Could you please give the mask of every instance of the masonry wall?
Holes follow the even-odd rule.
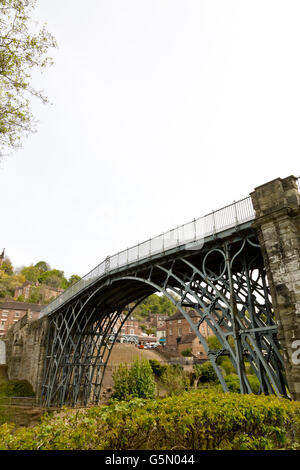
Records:
[[[48,316],[30,322],[27,315],[9,329],[6,338],[6,349],[7,371],[9,380],[15,379],[22,380],[27,380],[33,387],[37,399],[39,399],[41,390],[43,369],[45,353],[45,344],[48,322]]]
[[[6,348],[5,343],[4,341],[0,339],[0,365],[6,364]]]
[[[264,258],[271,294],[275,317],[278,324],[278,338],[283,350],[285,365],[290,392],[294,399],[300,400],[300,341],[300,197],[296,177],[291,176],[283,179],[279,178],[256,188],[251,195],[256,215],[256,219],[253,225],[257,233]]]

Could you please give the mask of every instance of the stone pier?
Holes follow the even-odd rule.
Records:
[[[275,316],[278,326],[278,338],[283,350],[287,378],[292,399],[300,400],[300,197],[296,176],[290,176],[284,179],[279,178],[257,187],[251,195],[256,217],[253,226],[257,233],[262,250],[268,278]]]
[[[40,397],[43,374],[43,369],[45,357],[46,339],[48,320],[47,316],[37,320],[30,321],[26,315],[8,330],[6,338],[6,353],[7,371],[8,379],[27,380],[32,386],[38,401]]]

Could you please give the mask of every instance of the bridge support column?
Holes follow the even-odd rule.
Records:
[[[282,347],[289,389],[293,399],[300,400],[300,196],[297,184],[297,178],[292,176],[283,179],[279,178],[258,187],[251,194],[256,217],[253,226],[257,233],[262,250],[270,288],[275,316],[278,326],[278,339]]]

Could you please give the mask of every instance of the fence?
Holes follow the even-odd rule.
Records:
[[[36,398],[34,397],[10,397],[1,396],[0,399],[0,406],[19,406],[33,408],[33,407],[37,406]]]
[[[122,251],[110,257],[108,257],[80,280],[64,292],[44,308],[42,310],[40,316],[46,315],[57,309],[61,305],[87,287],[98,279],[115,270],[144,260],[160,253],[163,253],[175,248],[181,249],[183,246],[193,242],[202,242],[207,237],[254,219],[254,211],[251,198],[250,196],[216,211],[166,232],[156,237]]]

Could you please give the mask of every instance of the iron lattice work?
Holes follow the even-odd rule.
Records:
[[[101,384],[110,353],[123,323],[116,328],[118,318],[126,311],[123,322],[139,303],[153,292],[160,292],[169,298],[188,321],[192,330],[201,342],[225,392],[229,391],[217,359],[221,356],[227,356],[231,361],[239,377],[241,393],[253,393],[247,374],[247,368],[251,368],[260,382],[260,393],[288,396],[287,382],[285,378],[284,365],[277,336],[277,325],[274,317],[261,250],[254,234],[249,234],[230,241],[216,241],[209,247],[185,252],[124,271],[107,278],[66,307],[49,317],[49,329],[42,390],[42,402],[46,405],[78,405],[96,404],[100,401]],[[201,333],[201,326],[205,322],[219,341],[220,349],[210,350],[207,340]],[[199,313],[199,322],[195,324],[189,314],[189,308]]]

